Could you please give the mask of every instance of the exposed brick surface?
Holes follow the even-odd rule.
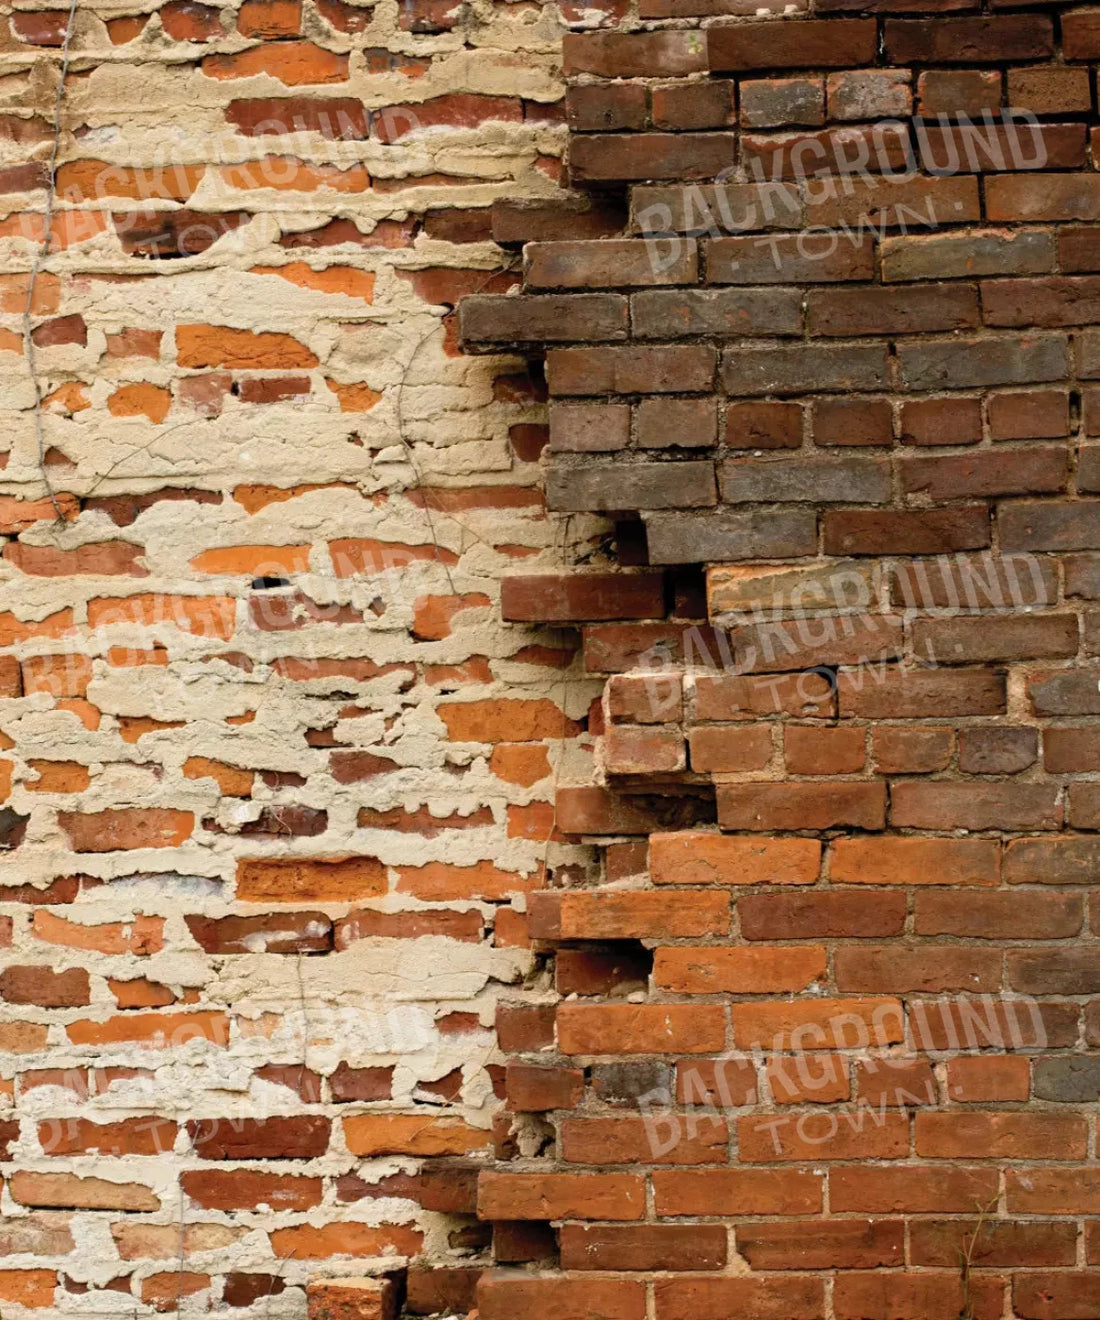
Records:
[[[864,0],[640,0],[638,7],[265,0],[76,13],[52,170],[54,98],[68,15],[23,1],[5,20],[0,59],[16,100],[0,118],[2,468],[0,650],[0,979],[0,1146],[9,1214],[0,1232],[0,1308],[119,1315],[277,1311],[294,1320],[381,1320],[476,1311],[485,1320],[1082,1320],[1100,1309],[1095,1115],[1100,1037],[1094,882],[1100,862],[1100,251],[1095,9]]]

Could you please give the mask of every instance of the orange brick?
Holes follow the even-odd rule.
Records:
[[[494,747],[489,763],[492,773],[504,782],[529,788],[550,774],[551,766],[547,747],[541,744],[501,743]]]
[[[423,1156],[462,1155],[488,1148],[492,1140],[490,1132],[474,1128],[457,1119],[436,1118],[431,1115],[362,1114],[344,1119],[344,1133],[348,1148],[354,1154],[364,1156],[399,1154]]]
[[[858,999],[825,999],[793,1001],[786,1003],[737,1003],[731,1010],[736,1044],[743,1049],[758,1046],[782,1051],[858,1048],[868,1045],[882,1046],[899,1042],[905,1037],[902,1004],[896,998],[868,998]]]
[[[249,797],[253,791],[254,771],[245,770],[203,757],[190,757],[184,762],[183,771],[186,778],[193,779],[211,778],[218,784],[219,790],[224,796]]]
[[[88,603],[88,624],[92,630],[119,625],[138,625],[146,627],[170,626],[197,635],[229,640],[233,635],[237,602],[230,597],[174,596],[146,594],[123,597],[99,598]]]
[[[85,924],[68,920],[41,908],[33,914],[32,929],[35,937],[49,943],[108,954],[130,953],[141,956],[159,952],[163,947],[164,918],[138,915],[133,921],[96,924]]]
[[[215,367],[266,369],[311,368],[319,363],[312,351],[287,334],[279,332],[257,332],[213,325],[187,324],[176,327],[177,358],[180,366],[192,368]]]
[[[308,571],[310,546],[306,545],[252,545],[219,548],[204,551],[190,561],[192,568],[199,572],[210,574],[226,574],[252,577],[277,576],[290,573],[303,573]]]
[[[0,1270],[0,1299],[13,1304],[31,1309],[54,1306],[55,1289],[58,1281],[56,1272],[51,1269],[29,1269],[25,1270]]]
[[[172,397],[170,390],[144,382],[119,386],[108,399],[108,408],[112,415],[118,417],[143,416],[155,424],[163,423],[171,407]]]
[[[58,821],[75,852],[95,853],[129,849],[178,847],[190,837],[194,827],[194,816],[191,812],[161,808],[145,807],[110,809],[93,813],[59,812]]]
[[[88,768],[76,762],[63,761],[59,762],[41,760],[32,758],[27,761],[28,768],[36,774],[37,778],[26,783],[26,788],[31,791],[57,793],[78,793],[84,791],[90,784],[90,772]]]
[[[163,1049],[181,1046],[195,1040],[204,1040],[219,1046],[227,1046],[229,1038],[229,1020],[225,1014],[215,1011],[194,1012],[131,1014],[110,1018],[102,1022],[85,1019],[70,1023],[66,1029],[69,1040],[78,1045],[103,1045],[132,1043],[145,1047]]]
[[[387,886],[386,869],[375,857],[279,858],[245,858],[238,861],[236,895],[239,900],[250,902],[337,902],[354,901],[383,894]]]
[[[830,848],[829,877],[835,883],[849,884],[950,885],[996,885],[1000,880],[1001,850],[998,840],[891,837],[854,837],[837,839]]]
[[[565,1003],[559,1006],[557,1013],[558,1040],[561,1053],[575,1055],[694,1053],[711,1053],[722,1050],[725,1042],[725,1010],[719,1005],[642,1004],[631,1005]]]
[[[348,55],[331,52],[305,41],[283,41],[276,43],[265,43],[231,55],[209,55],[202,60],[201,69],[206,76],[218,79],[248,78],[265,74],[289,86],[317,85],[345,81],[348,75]]]
[[[12,1176],[8,1185],[13,1199],[19,1204],[44,1208],[101,1209],[150,1212],[160,1209],[160,1200],[147,1185],[131,1182],[115,1182],[93,1177],[82,1177],[69,1173],[41,1173],[18,1169]]]
[[[657,833],[650,836],[650,872],[654,884],[712,884],[735,885],[760,884],[811,884],[818,878],[822,845],[816,840],[796,838],[749,838],[697,831],[666,834]]]
[[[451,741],[493,743],[565,738],[575,736],[579,731],[579,726],[565,715],[554,702],[547,699],[528,699],[503,698],[444,703],[436,709],[447,728],[447,736]]]
[[[962,1102],[1025,1101],[1029,1098],[1030,1062],[1026,1056],[1017,1055],[961,1056],[947,1060],[947,1084],[949,1099]]]
[[[704,994],[721,993],[748,994],[798,992],[827,977],[827,960],[824,946],[809,945],[789,948],[660,948],[656,951],[653,973],[656,986],[675,992]]]

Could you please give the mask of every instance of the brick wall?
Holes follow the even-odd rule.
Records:
[[[500,579],[520,563],[547,569],[602,552],[602,519],[548,520],[536,467],[546,436],[542,379],[519,358],[461,357],[452,312],[460,293],[514,284],[519,252],[493,241],[493,201],[502,239],[562,199],[561,26],[601,19],[550,5],[254,0],[235,6],[79,4],[59,99],[67,9],[22,2],[0,15],[0,407],[0,592],[0,1308],[5,1316],[200,1314],[305,1318],[310,1285],[316,1320],[376,1315],[403,1298],[409,1314],[467,1309],[489,1232],[475,1216],[477,1165],[489,1159],[504,1073],[493,1030],[499,993],[539,995],[524,897],[592,856],[574,841],[551,845],[554,777],[563,754],[590,759],[589,708],[601,686],[582,675],[570,632],[500,621]],[[571,206],[591,234],[621,227],[615,206]],[[49,253],[41,247],[58,100],[56,194]],[[376,1283],[326,1289],[324,1279],[366,1276]],[[37,258],[28,348],[22,319]]]
[[[497,1268],[479,1286],[481,1320],[997,1320],[1069,1320],[1100,1315],[1096,1123],[1100,1084],[1100,912],[1088,888],[1100,870],[1100,552],[1100,192],[1093,63],[1100,58],[1100,9],[826,0],[773,16],[736,0],[643,0],[612,30],[565,36],[570,181],[579,192],[627,202],[631,221],[618,237],[531,230],[522,290],[469,296],[461,305],[462,338],[474,352],[516,347],[545,361],[551,406],[545,486],[552,511],[612,516],[619,572],[511,575],[503,599],[506,619],[580,625],[585,669],[604,683],[598,783],[564,778],[557,795],[559,830],[601,844],[601,883],[557,886],[531,896],[529,930],[538,950],[555,953],[555,1003],[509,1016],[507,1097],[521,1141],[479,1184],[479,1213],[493,1224]]]

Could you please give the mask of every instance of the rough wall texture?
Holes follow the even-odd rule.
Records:
[[[1100,11],[902,0],[819,0],[814,12],[737,19],[726,0],[641,0],[652,29],[567,35],[569,167],[576,186],[629,192],[631,237],[528,245],[522,294],[473,296],[461,305],[462,333],[472,349],[520,344],[545,355],[551,404],[547,489],[551,510],[615,514],[622,576],[510,580],[503,603],[514,620],[584,620],[584,663],[605,679],[602,787],[563,787],[557,825],[606,843],[600,886],[532,896],[530,935],[556,955],[557,1006],[531,1023],[508,1068],[509,1104],[545,1126],[543,1151],[481,1175],[480,1210],[524,1269],[487,1273],[480,1286],[481,1320],[996,1320],[1069,1320],[1100,1316],[1096,1103],[1100,1093],[1100,909],[1089,889],[1100,867],[1100,610],[1100,331],[1100,197],[1092,65],[1100,56]],[[665,603],[654,565],[679,575]]]
[[[475,1163],[487,1156],[503,1073],[493,1031],[500,986],[521,988],[534,963],[525,932],[525,892],[547,885],[547,866],[585,867],[590,852],[575,844],[550,849],[553,775],[570,749],[584,762],[588,707],[600,686],[579,676],[570,633],[500,623],[499,579],[519,562],[551,565],[600,551],[601,519],[547,520],[538,481],[543,385],[518,361],[461,357],[449,312],[461,292],[512,284],[517,254],[492,242],[490,203],[560,194],[562,15],[556,6],[268,0],[221,8],[175,0],[163,6],[79,4],[61,103],[51,249],[36,280],[26,353],[22,318],[43,228],[67,10],[25,3],[0,17],[2,495],[0,983],[1,1311],[133,1317],[159,1311],[305,1317],[308,1280],[393,1274],[397,1288],[315,1289],[318,1318],[374,1316],[406,1294],[410,1313],[467,1309],[487,1230],[475,1220]]]

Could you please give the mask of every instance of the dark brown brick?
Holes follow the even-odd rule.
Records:
[[[1011,60],[1030,60],[1054,54],[1052,21],[1046,15],[1028,14],[981,17],[941,17],[913,19],[888,19],[885,24],[885,46],[888,60],[899,63],[985,64]]]
[[[959,769],[968,774],[1016,774],[1034,764],[1038,755],[1038,730],[1030,728],[969,727],[959,731]]]
[[[814,443],[819,446],[890,446],[893,442],[893,414],[890,404],[885,400],[836,399],[816,401],[813,411],[812,431]]]
[[[473,352],[489,345],[492,352],[501,344],[598,340],[622,340],[627,337],[628,307],[626,298],[612,294],[540,295],[514,297],[475,294],[463,298],[459,305],[460,334],[466,347]]]
[[[566,288],[570,289],[632,287],[657,284],[670,285],[697,282],[697,247],[693,241],[678,239],[667,244],[639,239],[603,239],[594,241],[541,243],[528,245],[524,254],[526,286],[530,288]]]
[[[664,617],[665,576],[660,573],[562,573],[504,577],[502,581],[501,611],[503,618],[514,621],[559,622]]]
[[[706,35],[708,61],[711,72],[730,72],[798,68],[841,68],[870,63],[874,61],[877,35],[875,21],[863,19],[796,20],[767,21],[709,28]]]
[[[570,145],[569,160],[570,175],[575,183],[673,179],[705,179],[712,178],[734,165],[737,142],[733,134],[719,132],[707,133],[671,133],[649,132],[630,134],[594,134],[575,137]]]
[[[673,345],[669,346],[636,346],[622,348],[554,349],[547,354],[547,370],[551,393],[557,395],[701,392],[709,390],[713,384],[715,364],[714,349],[704,345]]]
[[[1002,504],[998,511],[998,526],[1001,544],[1006,550],[1077,550],[1100,549],[1100,500],[1081,500],[1072,502],[1023,502]]]
[[[976,328],[980,321],[976,288],[970,285],[953,283],[920,285],[905,291],[904,296],[890,288],[835,289],[810,291],[807,302],[807,328],[810,333],[831,336],[889,335]]]
[[[706,277],[709,284],[733,283],[747,285],[817,283],[871,279],[874,272],[873,241],[869,238],[837,243],[832,235],[799,234],[795,236],[759,234],[715,239],[706,244]],[[955,328],[953,324],[943,328]]]
[[[990,544],[991,535],[988,511],[983,504],[946,509],[910,511],[888,510],[827,510],[823,515],[824,546],[827,553],[842,555],[938,554],[984,548]]]

